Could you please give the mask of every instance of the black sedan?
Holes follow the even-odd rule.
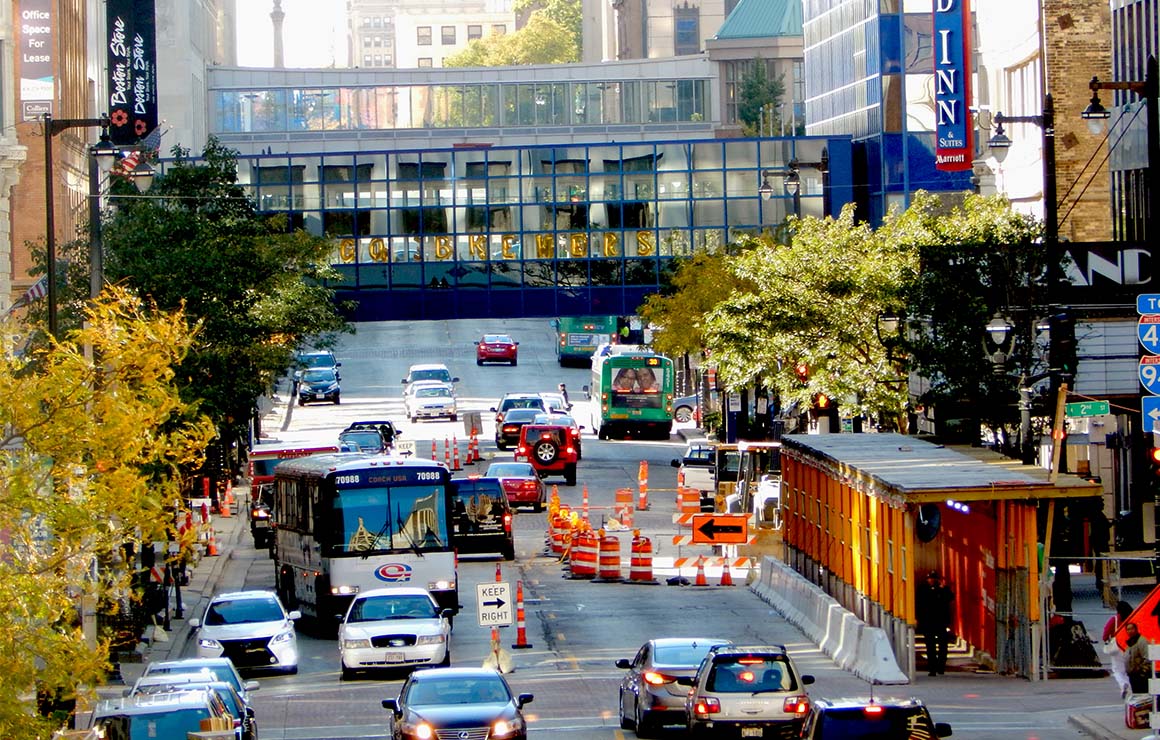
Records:
[[[534,421],[537,415],[542,413],[541,409],[516,408],[506,412],[502,422],[497,424],[495,439],[497,449],[504,450],[509,447],[518,445],[520,439],[522,427]]]
[[[492,740],[527,740],[527,726],[521,708],[534,699],[531,693],[514,696],[508,684],[497,671],[487,668],[456,667],[426,669],[412,673],[405,682],[398,698],[383,699],[382,706],[394,713],[393,740],[429,740],[440,737],[465,738],[488,738]]]

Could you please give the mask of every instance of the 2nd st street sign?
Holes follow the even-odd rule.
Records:
[[[1090,417],[1108,414],[1110,413],[1110,403],[1107,401],[1086,401],[1082,402],[1067,403],[1065,407],[1065,415],[1068,417]]]

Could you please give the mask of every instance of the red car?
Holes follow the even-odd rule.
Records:
[[[513,340],[509,335],[497,334],[485,334],[480,341],[475,342],[477,354],[476,365],[482,365],[486,362],[506,362],[513,366],[518,365],[518,348],[519,342]]]
[[[563,475],[567,486],[576,486],[577,462],[578,458],[576,449],[571,440],[571,432],[570,427],[556,424],[533,424],[525,424],[521,429],[520,441],[514,456],[517,461],[525,461],[531,464],[539,477],[543,478],[549,475]]]
[[[546,487],[531,464],[522,462],[500,462],[489,465],[484,477],[499,479],[510,504],[513,508],[517,506],[531,506],[534,512],[541,512],[546,504]]]
[[[576,450],[577,461],[582,459],[582,430],[585,428],[577,422],[570,414],[551,413],[539,414],[534,418],[533,423],[540,424],[567,426],[570,430],[571,434],[570,439]]]

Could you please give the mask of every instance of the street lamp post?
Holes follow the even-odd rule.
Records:
[[[1044,98],[1042,115],[1008,116],[999,111],[995,116],[996,129],[988,144],[1000,164],[1005,159],[1012,142],[1004,131],[1003,125],[1007,123],[1030,123],[1039,126],[1042,130],[1043,190],[1045,230],[1044,241],[1051,254],[1058,242],[1058,214],[1054,118],[1054,108],[1052,96],[1048,93]]]
[[[1148,192],[1148,212],[1145,219],[1137,219],[1145,225],[1145,235],[1154,239],[1147,226],[1160,218],[1160,184],[1157,180],[1156,170],[1160,167],[1160,111],[1158,105],[1160,78],[1156,56],[1149,56],[1146,63],[1145,79],[1141,81],[1102,82],[1094,75],[1088,86],[1093,93],[1090,103],[1081,114],[1095,133],[1099,133],[1104,121],[1110,117],[1110,112],[1101,104],[1098,94],[1098,90],[1114,90],[1131,91],[1144,98],[1147,111],[1147,166],[1145,175]]]
[[[90,156],[102,171],[110,171],[117,151],[108,137],[109,119],[105,114],[98,118],[70,119],[55,119],[48,113],[43,116],[45,148],[44,153],[46,203],[46,294],[49,332],[54,338],[58,336],[57,313],[57,289],[54,182],[53,177],[53,140],[56,135],[71,128],[82,128],[99,127],[102,132],[100,142],[89,149]],[[90,195],[94,186],[92,182],[92,167],[90,167]],[[90,206],[90,220],[94,217]],[[97,215],[99,221],[99,209]]]
[[[762,200],[768,200],[773,197],[774,189],[770,181],[770,177],[782,177],[784,192],[792,198],[793,214],[799,218],[801,214],[801,184],[800,169],[805,166],[818,170],[822,175],[823,196],[826,196],[827,175],[829,167],[829,157],[827,148],[823,148],[818,162],[801,162],[795,157],[790,160],[784,170],[762,170],[762,182],[758,189],[758,193]]]

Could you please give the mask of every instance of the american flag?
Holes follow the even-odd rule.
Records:
[[[159,151],[161,142],[162,131],[159,125],[142,140],[136,147],[125,154],[116,168],[119,173],[125,175],[131,174],[141,160],[151,156]]]
[[[7,313],[11,313],[12,311],[29,305],[33,302],[43,297],[47,294],[47,276],[43,276],[32,286],[9,308]]]

